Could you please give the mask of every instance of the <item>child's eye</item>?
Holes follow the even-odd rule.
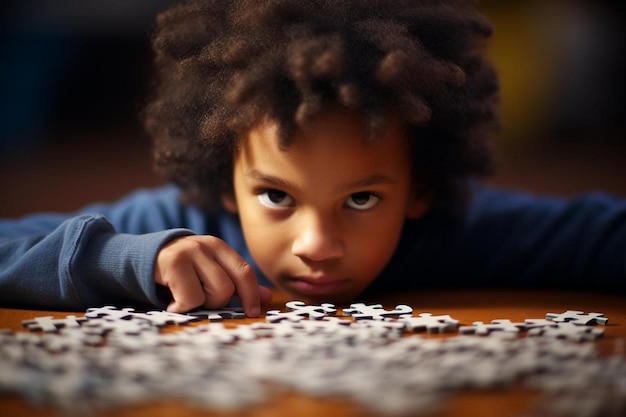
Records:
[[[358,210],[367,210],[374,207],[379,201],[381,198],[369,192],[359,192],[351,195],[346,201],[346,205],[351,208]]]
[[[288,207],[293,205],[293,198],[286,193],[279,190],[270,189],[262,191],[258,194],[258,198],[261,204],[269,208],[279,208]]]

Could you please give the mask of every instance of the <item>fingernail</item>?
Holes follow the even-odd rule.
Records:
[[[251,317],[258,317],[260,314],[260,308],[258,307],[253,307],[249,309],[248,316]]]

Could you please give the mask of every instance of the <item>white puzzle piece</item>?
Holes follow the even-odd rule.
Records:
[[[385,310],[381,304],[367,305],[363,303],[352,303],[349,308],[343,310],[344,314],[351,316],[357,320],[362,320],[366,319],[373,320],[381,320],[392,317],[398,317],[405,314],[410,314],[413,312],[413,308],[407,305],[398,305],[392,310]]]
[[[606,319],[602,313],[593,313],[593,312],[586,314],[582,311],[572,310],[568,310],[562,313],[547,313],[545,318],[557,322],[570,322],[574,324],[581,325],[587,325],[600,324],[605,325],[609,322],[607,317]]]

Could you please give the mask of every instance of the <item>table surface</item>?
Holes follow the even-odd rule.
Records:
[[[434,315],[448,314],[460,321],[462,325],[470,325],[475,321],[489,322],[495,319],[509,319],[516,322],[529,318],[543,318],[547,312],[559,313],[568,310],[603,313],[609,320],[604,337],[595,342],[602,356],[612,354],[626,340],[626,296],[613,294],[553,291],[501,290],[456,290],[452,291],[432,291],[383,296],[374,301],[392,309],[396,304],[408,304],[414,308],[414,314],[428,312]],[[286,394],[276,401],[241,412],[219,412],[199,409],[174,401],[155,404],[144,404],[120,409],[104,410],[96,415],[104,417],[123,417],[216,416],[223,417],[240,416],[263,417],[300,416],[363,416],[365,411],[349,401],[314,398],[299,394]],[[461,391],[451,396],[444,409],[438,416],[483,416],[522,415],[529,410],[536,395],[524,388],[496,391]],[[60,416],[61,412],[51,409],[32,407],[16,396],[0,396],[0,416]],[[0,329],[10,329],[14,331],[24,331],[21,322],[39,316],[50,315],[61,318],[71,313],[0,308]],[[283,295],[277,293],[268,309],[284,309],[284,303],[289,300]],[[444,335],[419,333],[422,337],[435,338],[450,336]],[[238,324],[255,322],[263,319],[232,320]]]

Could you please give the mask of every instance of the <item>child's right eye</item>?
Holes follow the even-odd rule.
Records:
[[[258,197],[261,204],[269,208],[279,208],[288,207],[293,205],[293,198],[286,193],[282,191],[273,189],[268,189],[270,190],[265,190],[259,193]]]

